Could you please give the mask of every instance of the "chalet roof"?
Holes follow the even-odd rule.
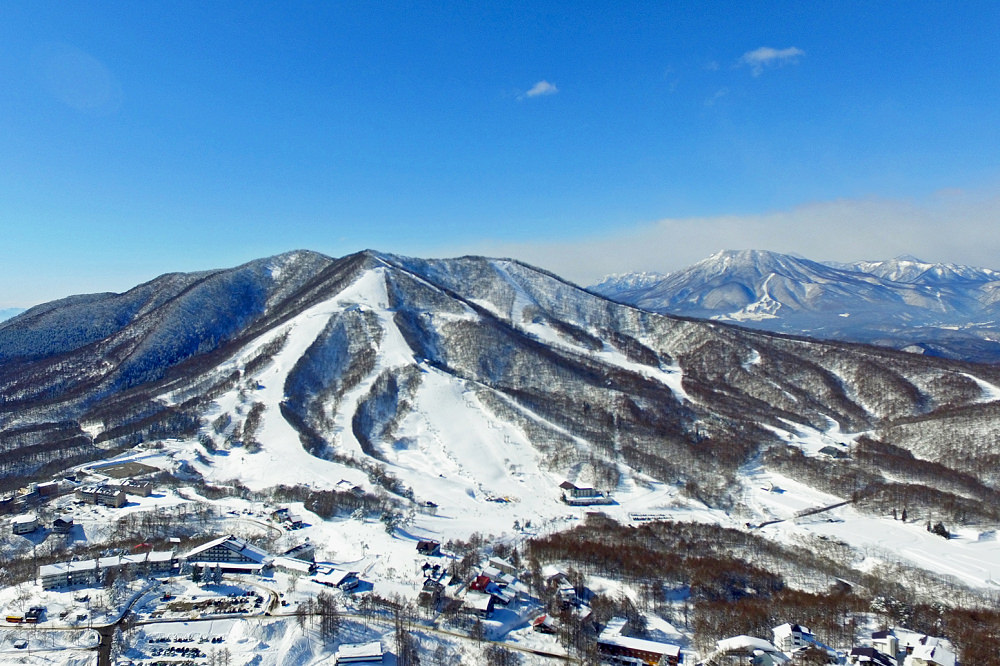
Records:
[[[722,652],[741,650],[753,651],[758,649],[768,653],[778,653],[780,652],[773,644],[766,640],[746,635],[741,635],[716,641],[717,651]]]
[[[564,490],[572,490],[577,489],[577,486],[567,480],[561,483],[559,487]]]
[[[250,544],[246,541],[234,535],[229,535],[214,540],[200,546],[189,552],[185,557],[189,561],[199,561],[198,556],[210,549],[220,545],[231,551],[247,558],[258,564],[265,564],[270,560],[270,556],[264,551]],[[237,564],[226,562],[227,566],[230,564]]]
[[[16,516],[10,520],[12,524],[29,524],[37,522],[37,516],[34,514],[26,514],[22,515]]]
[[[488,576],[484,575],[480,575],[475,578],[473,582],[469,584],[469,588],[473,590],[485,590],[488,585],[490,584],[491,580]]]

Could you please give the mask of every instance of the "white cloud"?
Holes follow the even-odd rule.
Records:
[[[883,259],[910,253],[927,261],[961,263],[1000,269],[1000,238],[995,231],[1000,225],[1000,188],[990,192],[943,191],[919,200],[849,199],[812,203],[785,210],[753,215],[727,215],[711,217],[670,218],[609,233],[563,241],[511,243],[490,242],[457,248],[447,254],[479,254],[516,257],[584,285],[596,282],[606,274],[645,270],[668,271],[683,268],[723,249],[760,249],[799,254],[814,260],[846,262],[863,259]]]
[[[728,88],[723,88],[716,91],[713,95],[708,98],[704,101],[705,106],[714,106],[716,102],[720,100],[727,95],[729,92]]]
[[[558,88],[553,84],[545,80],[541,80],[536,83],[527,91],[523,95],[519,96],[519,99],[551,95],[558,93]]]
[[[796,47],[791,47],[780,49],[765,46],[744,53],[738,64],[749,66],[754,76],[759,76],[766,66],[778,66],[797,63],[798,58],[805,55],[804,51]]]

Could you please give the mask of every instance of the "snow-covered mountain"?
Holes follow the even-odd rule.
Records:
[[[727,321],[754,328],[821,338],[867,343],[963,360],[1000,362],[1000,325],[996,324],[1000,308],[1000,271],[948,264],[929,264],[910,257],[845,264],[822,263],[773,252],[749,250],[720,252],[688,268],[659,277],[643,274],[611,276],[590,289],[614,300],[656,312]]]
[[[912,256],[903,256],[895,259],[879,261],[863,261],[840,265],[845,269],[858,271],[896,282],[933,285],[942,284],[982,284],[1000,280],[1000,272],[990,269],[951,264],[937,264],[924,262]]]
[[[455,509],[479,507],[484,497],[546,496],[565,477],[616,489],[659,481],[715,506],[739,501],[741,468],[764,451],[813,451],[804,441],[847,445],[863,434],[876,438],[864,451],[878,453],[879,433],[893,431],[892,444],[953,475],[946,483],[928,466],[924,477],[959,506],[990,500],[997,478],[995,441],[981,437],[992,428],[1000,370],[860,346],[816,342],[652,313],[616,303],[517,261],[475,257],[424,261],[368,251],[338,259],[298,251],[225,270],[163,276],[123,294],[84,295],[36,307],[0,327],[0,466],[4,476],[24,478],[127,450],[139,443],[174,438],[194,446],[186,470],[216,480],[236,479],[253,488],[302,483],[329,486],[340,479],[407,498],[446,498]],[[767,268],[771,293],[781,284],[802,303],[812,296],[789,276],[833,277],[837,269],[795,259]],[[877,498],[884,478],[846,466],[837,488]],[[809,474],[808,459],[778,457],[775,463],[791,474]],[[737,302],[740,294],[719,283],[722,293]],[[976,456],[955,455],[970,446],[978,447]],[[827,299],[840,292],[831,278]],[[873,276],[871,290],[883,289]]]

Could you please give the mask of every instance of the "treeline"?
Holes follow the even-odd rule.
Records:
[[[40,475],[42,469],[49,469],[56,463],[70,457],[78,457],[82,454],[105,455],[105,452],[95,448],[89,436],[85,434],[75,422],[57,422],[37,424],[10,430],[0,434],[0,489],[7,485],[15,488],[25,484],[29,477]]]
[[[908,450],[874,438],[862,436],[857,441],[851,452],[856,461],[871,468],[879,469],[896,477],[902,477],[947,490],[953,493],[959,493],[996,507],[1000,506],[1000,492],[984,484],[977,478],[971,474],[953,469],[941,463],[917,458]]]
[[[1000,494],[970,476],[936,463],[918,460],[899,448],[862,437],[854,460],[838,460],[806,456],[799,448],[784,446],[771,447],[762,454],[761,461],[768,468],[834,495],[851,498],[860,509],[884,515],[906,509],[911,520],[943,519],[957,524],[990,523],[1000,520]],[[901,481],[891,481],[881,474],[883,470],[891,475]]]
[[[710,536],[694,524],[656,523],[633,528],[622,526],[609,519],[591,516],[586,524],[570,530],[531,540],[527,544],[527,556],[539,562],[568,561],[585,573],[610,576],[633,584],[656,583],[682,584],[688,586],[694,599],[733,601],[747,595],[768,597],[785,586],[780,576],[726,554],[724,550],[738,540],[745,543],[744,533],[720,529]]]
[[[948,594],[942,586],[921,579],[917,589],[907,589],[884,571],[861,573],[808,550],[767,543],[755,535],[712,525],[663,522],[625,527],[600,514],[591,514],[584,524],[567,531],[527,541],[524,558],[532,564],[527,579],[543,600],[550,597],[539,572],[544,564],[567,566],[570,583],[586,598],[585,575],[598,575],[627,583],[640,592],[632,609],[630,599],[589,598],[596,621],[605,621],[606,610],[618,616],[654,611],[676,626],[684,626],[693,633],[695,647],[704,654],[713,650],[716,640],[742,634],[770,638],[772,628],[787,621],[809,626],[819,639],[828,645],[851,646],[862,628],[858,623],[860,615],[873,613],[881,626],[899,626],[953,640],[963,663],[984,666],[1000,666],[1000,656],[995,647],[1000,639],[1000,613],[991,607],[963,607],[959,604],[983,604],[975,595]],[[587,654],[594,635],[571,614],[566,614],[564,642],[581,655]],[[669,590],[682,602],[671,604],[664,602]],[[637,616],[631,626],[641,628],[646,622]],[[561,616],[558,604],[549,610]],[[851,583],[833,574],[842,573]],[[798,578],[795,588],[787,582]],[[812,591],[801,589],[808,582]]]

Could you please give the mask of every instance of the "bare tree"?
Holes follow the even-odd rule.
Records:
[[[413,623],[414,611],[412,607],[398,597],[393,607],[394,632],[397,662],[398,666],[416,666],[420,663],[419,654],[419,644],[413,631]]]
[[[320,621],[320,635],[324,641],[330,641],[335,640],[339,632],[341,621],[337,599],[334,595],[325,591],[321,591],[316,598],[316,612],[318,613]]]
[[[520,657],[510,650],[497,644],[490,644],[483,652],[484,663],[488,666],[517,666],[520,662]]]

